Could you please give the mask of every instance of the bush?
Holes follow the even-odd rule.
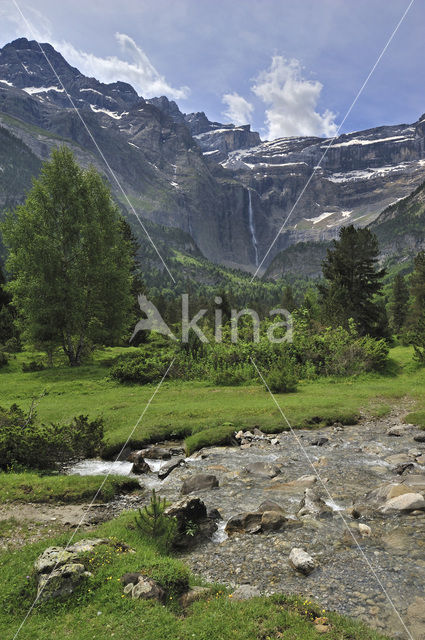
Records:
[[[136,354],[129,354],[121,357],[112,368],[109,375],[112,379],[122,383],[133,383],[146,384],[160,381],[170,364],[172,357],[168,352],[161,352],[154,355]]]
[[[52,469],[59,463],[75,459],[97,455],[100,451],[103,443],[104,426],[102,417],[90,422],[87,416],[76,416],[69,425],[53,424],[35,424],[34,415],[26,414],[16,405],[12,405],[8,411],[0,407],[0,468],[7,470],[15,467],[41,469]]]
[[[8,358],[6,354],[4,352],[0,351],[0,368],[7,365],[8,363]]]
[[[42,362],[32,360],[34,361],[27,362],[23,362],[22,365],[22,370],[24,373],[29,372],[35,372],[44,370],[45,368],[44,364]]]
[[[297,386],[298,382],[297,378],[294,373],[283,368],[276,368],[269,372],[267,379],[267,383],[271,392],[274,393],[289,393],[297,391]]]

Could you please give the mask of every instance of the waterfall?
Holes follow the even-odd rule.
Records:
[[[252,243],[254,249],[255,255],[255,265],[258,266],[258,249],[257,238],[256,238],[254,222],[252,204],[251,190],[248,188],[248,195],[249,205],[248,209],[249,219],[249,226],[251,235]]]

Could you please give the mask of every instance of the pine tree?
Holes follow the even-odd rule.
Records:
[[[401,274],[397,274],[394,280],[392,290],[390,308],[392,329],[396,333],[400,333],[405,324],[408,312],[409,292],[405,277]]]
[[[283,308],[292,313],[296,307],[296,303],[292,286],[291,285],[287,285],[284,290],[282,304],[283,304]]]
[[[379,247],[377,238],[368,228],[358,229],[351,225],[340,230],[339,239],[333,241],[322,266],[325,283],[319,286],[321,310],[325,321],[332,325],[348,326],[348,319],[353,318],[361,335],[381,336],[386,334],[385,321],[382,311],[382,304],[376,300],[376,296],[382,291],[382,279],[386,271],[378,268]]]
[[[410,314],[410,319],[412,324],[417,323],[425,311],[425,251],[421,251],[416,255],[414,262],[414,270],[410,278],[410,291],[413,301]]]
[[[80,365],[84,355],[93,343],[110,344],[120,341],[131,320],[131,257],[129,248],[120,230],[118,209],[111,199],[110,190],[94,168],[83,170],[78,166],[71,151],[64,147],[53,151],[52,158],[44,164],[40,177],[34,182],[24,204],[8,214],[2,226],[5,242],[9,250],[7,266],[13,277],[7,288],[12,293],[14,305],[18,312],[25,338],[49,351],[55,346],[62,347],[72,366]]]
[[[0,344],[5,344],[13,338],[16,338],[15,343],[19,343],[17,331],[14,325],[14,316],[11,304],[11,296],[6,290],[6,279],[0,264]]]
[[[166,508],[166,499],[157,496],[153,488],[149,505],[145,505],[142,509],[138,508],[138,513],[135,517],[136,526],[141,534],[149,539],[153,540],[166,550],[170,547],[177,533],[177,524],[176,520],[165,515],[164,512]]]

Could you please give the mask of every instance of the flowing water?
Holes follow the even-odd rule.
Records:
[[[412,492],[425,494],[425,444],[412,440],[417,431],[413,426],[401,437],[387,436],[387,429],[402,422],[399,413],[385,419],[366,421],[343,429],[330,427],[319,431],[297,431],[297,435],[311,461],[307,463],[304,453],[290,433],[280,434],[273,446],[268,439],[258,439],[246,447],[221,447],[207,448],[185,460],[185,467],[176,468],[163,482],[155,474],[162,461],[155,461],[150,473],[140,476],[140,482],[147,490],[139,504],[145,503],[153,486],[169,500],[179,499],[183,479],[197,473],[215,474],[219,481],[219,488],[197,492],[208,508],[217,508],[223,517],[211,541],[184,553],[183,558],[193,571],[208,580],[233,586],[247,582],[265,593],[297,593],[317,601],[325,607],[365,621],[393,638],[409,638],[396,614],[397,610],[406,624],[421,624],[414,620],[411,606],[425,610],[424,590],[425,578],[425,511],[383,516],[367,495],[370,491],[389,484],[400,485]],[[288,518],[295,520],[306,483],[299,477],[320,475],[315,483],[332,512],[327,518],[304,517],[299,525],[279,532],[227,536],[224,529],[228,519],[236,514],[256,510],[263,500],[273,500],[283,508]],[[105,473],[109,468],[114,473],[131,474],[131,464],[91,460],[74,466],[70,472],[84,474]],[[302,547],[316,559],[317,569],[307,577],[294,572],[289,565],[288,557],[292,547]],[[277,465],[281,471],[274,479],[246,474],[245,467],[252,462],[265,462]],[[127,496],[114,506],[115,514],[121,509],[137,506]],[[362,538],[359,531],[359,522],[370,525],[372,536]],[[398,476],[397,465],[410,460],[414,467]],[[417,640],[425,639],[425,619],[413,637]],[[311,444],[319,435],[328,437],[328,442],[319,447]],[[353,505],[360,506],[362,515],[359,521],[352,516]]]

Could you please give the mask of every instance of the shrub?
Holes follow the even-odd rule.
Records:
[[[161,352],[154,355],[136,354],[129,354],[121,357],[111,369],[110,374],[111,378],[121,383],[133,383],[146,384],[159,381],[163,376],[173,357],[168,352]]]
[[[149,505],[145,505],[142,510],[139,508],[135,517],[135,521],[138,531],[149,540],[153,540],[161,550],[167,551],[172,545],[177,533],[177,522],[175,518],[168,517],[164,514],[167,504],[165,498],[157,497],[155,490],[153,488]]]
[[[0,468],[7,470],[16,466],[25,468],[44,469],[52,469],[59,463],[78,458],[94,456],[99,453],[103,442],[104,426],[102,417],[89,422],[88,416],[79,416],[74,418],[69,425],[55,424],[41,424],[35,423],[33,414],[26,415],[17,405],[12,405],[8,411],[0,407]]]
[[[8,363],[8,358],[6,354],[4,352],[0,351],[0,368],[7,365]]]
[[[35,360],[28,362],[23,362],[22,365],[22,370],[24,373],[29,372],[35,372],[40,371],[45,369],[45,367],[43,363],[39,361],[33,361]]]
[[[276,368],[271,370],[267,378],[267,383],[271,392],[274,393],[288,393],[297,391],[297,386],[298,382],[297,378],[294,373],[283,368]]]

